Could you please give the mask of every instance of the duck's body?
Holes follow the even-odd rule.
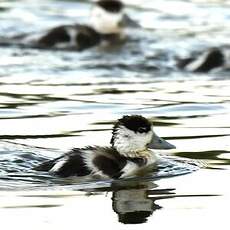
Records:
[[[212,70],[217,68],[224,67],[226,63],[227,58],[226,53],[224,53],[222,49],[218,48],[211,48],[204,52],[187,58],[177,60],[177,67],[179,67],[181,69],[186,70],[190,72],[208,72]]]
[[[96,31],[91,27],[86,25],[74,24],[76,25],[65,25],[61,26],[51,29],[44,35],[38,38],[33,39],[28,42],[31,42],[38,46],[38,47],[45,48],[75,49],[80,51],[94,46],[99,44],[102,40],[102,36]]]
[[[126,157],[121,155],[114,148],[110,147],[106,147],[94,146],[95,147],[78,148],[73,149],[69,152],[62,156],[56,159],[48,161],[37,167],[36,170],[43,171],[48,171],[62,177],[77,176],[86,176],[90,175],[94,177],[109,178],[121,178],[131,176],[140,173],[156,162],[156,156],[149,152],[149,156],[141,157]]]
[[[1,42],[2,44],[9,43],[38,48],[47,48],[66,49],[77,50],[81,51],[92,47],[106,43],[107,44],[113,43],[118,40],[122,40],[124,37],[124,29],[127,25],[132,26],[134,25],[124,13],[124,5],[118,0],[99,0],[94,3],[90,17],[89,23],[85,25],[83,24],[63,25],[56,27],[44,32],[31,34],[27,34],[16,36],[12,39],[6,39]]]
[[[85,176],[89,176],[105,178],[123,178],[142,174],[146,171],[153,167],[157,160],[157,156],[147,147],[152,148],[169,149],[175,147],[162,139],[156,136],[152,129],[151,124],[148,120],[140,116],[132,115],[134,116],[125,116],[116,123],[113,130],[113,135],[111,141],[112,147],[101,147],[97,146],[82,148],[74,148],[69,152],[55,159],[43,163],[35,168],[37,171],[48,171],[61,177],[78,176],[78,177]]]

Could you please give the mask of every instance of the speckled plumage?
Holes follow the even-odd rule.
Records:
[[[125,167],[132,164],[136,165],[136,168],[142,167],[147,164],[147,159],[139,157],[131,158],[125,157],[119,154],[114,148],[110,147],[101,147],[97,146],[91,147],[92,146],[84,148],[74,148],[69,152],[53,160],[48,161],[43,163],[35,168],[35,170],[40,171],[48,171],[62,177],[77,176],[84,176],[89,175],[98,177],[102,177],[117,178],[122,177],[123,173],[128,173],[121,170]],[[64,162],[57,167],[54,167],[60,163],[60,162]]]
[[[174,146],[156,136],[152,129],[151,123],[145,118],[141,116],[133,115],[131,116],[125,116],[119,120],[115,124],[112,132],[113,136],[111,140],[112,146],[110,147],[90,146],[83,148],[75,148],[63,155],[55,159],[43,163],[34,169],[38,171],[49,171],[49,172],[62,177],[77,176],[88,176],[106,178],[120,178],[134,176],[144,171],[148,171],[157,160],[156,156],[152,151],[148,149],[148,145],[154,140],[154,142],[160,141],[160,144],[155,145],[161,148],[174,148]]]

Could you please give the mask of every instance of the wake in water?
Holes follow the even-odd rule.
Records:
[[[110,189],[112,183],[114,185],[114,180],[93,180],[86,177],[80,178],[73,177],[65,178],[59,178],[44,172],[38,172],[33,169],[34,167],[43,162],[50,159],[50,156],[56,155],[60,155],[59,151],[55,149],[40,148],[6,141],[2,141],[0,144],[0,170],[1,174],[0,179],[1,185],[0,190],[17,190],[46,189],[57,189],[64,186],[66,188],[73,190],[83,190],[103,188],[106,190]],[[199,169],[202,165],[195,161],[177,157],[161,155],[158,163],[154,171],[143,177],[139,177],[115,180],[121,184],[122,180],[125,183],[137,181],[152,181],[166,177],[178,176],[194,172]]]

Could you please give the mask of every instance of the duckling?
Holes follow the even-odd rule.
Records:
[[[219,48],[211,48],[209,49],[203,53],[200,53],[200,54],[193,57],[190,57],[182,59],[178,59],[176,64],[178,68],[186,70],[192,72],[208,72],[216,68],[223,67],[224,67],[227,58],[225,53]]]
[[[77,177],[88,176],[103,178],[110,178],[114,179],[119,178],[124,178],[139,175],[139,173],[151,168],[157,161],[157,155],[149,149],[172,149],[176,147],[155,134],[152,123],[147,119],[139,115],[126,115],[119,119],[115,124],[112,131],[111,147],[90,146],[83,148],[74,148],[69,152],[55,159],[43,163],[35,168],[35,170],[42,171],[47,171],[60,177],[79,176]]]
[[[39,48],[44,48],[65,49],[76,50],[80,51],[99,45],[104,42],[109,44],[118,41],[122,40],[125,36],[123,32],[125,27],[135,27],[136,23],[127,16],[124,12],[124,5],[121,1],[117,0],[100,0],[95,2],[94,3],[94,7],[92,9],[90,17],[90,23],[87,25],[80,24],[68,25],[62,25],[51,29],[47,32],[40,34],[28,34],[16,36],[13,39],[13,44],[20,45],[24,47]],[[5,39],[7,44],[11,42],[11,40]],[[4,45],[4,40],[0,43]]]

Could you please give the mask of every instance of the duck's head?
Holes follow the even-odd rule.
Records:
[[[118,34],[122,33],[122,29],[123,31],[125,17],[124,12],[124,6],[122,2],[118,0],[98,0],[100,1],[96,1],[94,6],[91,12],[91,22],[92,26],[98,33],[105,34]]]
[[[114,126],[112,133],[112,137],[111,142],[112,146],[122,155],[129,157],[137,157],[149,149],[173,149],[176,147],[163,139],[157,136],[153,130],[153,126],[151,122],[147,119],[141,116],[137,115],[131,115],[129,116],[124,116],[120,119],[117,122]]]

